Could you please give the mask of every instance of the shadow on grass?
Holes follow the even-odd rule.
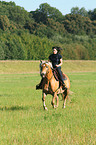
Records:
[[[28,109],[27,105],[26,107],[18,106],[5,107],[7,106],[3,107],[0,107],[0,110],[3,111],[10,111],[23,110],[28,110]]]

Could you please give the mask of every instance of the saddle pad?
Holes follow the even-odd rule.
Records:
[[[66,75],[62,72],[63,78],[63,80],[67,80],[67,79]]]
[[[54,76],[57,81],[59,81],[58,73],[56,69],[53,69],[52,71]],[[66,80],[67,79],[64,73],[62,71],[63,79],[64,80]]]

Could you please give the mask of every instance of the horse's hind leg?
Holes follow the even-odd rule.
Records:
[[[57,100],[57,108],[59,104],[59,99],[58,94],[56,100],[57,98],[56,102]]]
[[[63,94],[62,93],[64,103],[63,104],[63,108],[65,108],[67,96],[68,94],[68,90],[66,89]]]

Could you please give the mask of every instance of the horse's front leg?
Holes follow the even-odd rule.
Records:
[[[45,101],[46,94],[43,92],[42,93],[42,98],[44,110],[48,110],[46,106]]]
[[[58,106],[58,99],[57,92],[55,92],[53,96],[53,98],[52,102],[53,108],[57,108]],[[57,99],[57,105],[55,105],[55,99]]]

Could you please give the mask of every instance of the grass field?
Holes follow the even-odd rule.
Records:
[[[71,91],[75,93],[70,96],[71,102],[67,101],[66,108],[62,110],[63,101],[60,95],[59,102],[59,106],[56,110],[52,108],[51,103],[52,98],[49,94],[46,98],[46,104],[48,108],[48,112],[43,110],[42,98],[42,94],[41,90],[36,91],[35,88],[36,84],[38,84],[40,80],[39,69],[39,61],[0,61],[0,145],[59,145],[96,145],[96,61],[76,61],[65,61],[63,64],[62,69],[69,77],[71,81]]]

